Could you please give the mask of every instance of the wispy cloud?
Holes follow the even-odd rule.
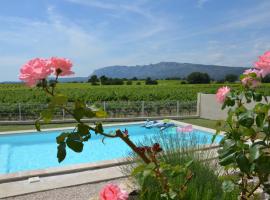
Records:
[[[63,0],[60,5],[59,1],[48,0],[47,4],[43,4],[42,16],[36,13],[29,17],[16,13],[5,15],[0,12],[0,46],[5,48],[0,48],[0,69],[6,68],[10,72],[0,76],[0,80],[16,79],[14,71],[18,72],[21,65],[28,60],[34,57],[64,56],[72,59],[75,65],[76,76],[88,76],[94,69],[105,66],[121,64],[130,65],[156,63],[162,61],[191,62],[195,63],[229,65],[236,66],[250,66],[258,55],[270,48],[270,31],[269,18],[270,2],[266,0],[254,3],[250,0],[248,5],[243,8],[236,4],[235,8],[227,6],[216,19],[211,11],[219,6],[218,1],[204,0],[195,0],[191,3],[185,4],[186,1],[173,0],[169,1],[163,0],[159,1],[141,0],[132,1],[120,0]],[[228,1],[221,0],[224,4]],[[193,7],[196,2],[198,7]]]
[[[197,6],[201,8],[202,7],[211,0],[197,0]]]

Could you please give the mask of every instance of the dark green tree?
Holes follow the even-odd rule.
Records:
[[[192,72],[192,73],[188,75],[187,79],[188,83],[193,84],[197,84],[210,83],[210,76],[206,73],[196,72]]]
[[[234,74],[227,74],[225,77],[225,81],[232,83],[236,82],[238,80],[238,76]]]
[[[155,80],[153,80],[149,77],[147,77],[145,81],[145,85],[156,85],[159,83]]]
[[[270,75],[265,76],[263,79],[262,77],[262,82],[265,83],[270,83]]]
[[[93,85],[98,85],[97,82],[98,84],[99,80],[97,76],[96,75],[92,75],[88,80],[88,82],[89,82]]]

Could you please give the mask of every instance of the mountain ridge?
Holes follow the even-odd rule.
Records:
[[[90,75],[96,75],[99,77],[103,75],[113,78],[131,78],[135,77],[140,78],[145,78],[150,77],[156,79],[163,79],[173,77],[186,78],[191,72],[196,72],[209,73],[210,77],[216,80],[224,79],[227,74],[231,74],[240,75],[247,68],[241,67],[224,66],[216,65],[211,65],[199,64],[189,63],[167,62],[158,62],[160,63],[145,65],[128,66],[122,65],[108,66],[96,70]]]

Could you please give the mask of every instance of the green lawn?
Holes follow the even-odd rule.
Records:
[[[187,123],[188,123],[205,127],[215,129],[216,120],[211,120],[203,119],[197,118],[199,119],[185,119],[180,121]],[[35,126],[33,125],[1,125],[0,128],[0,132],[9,131],[24,130],[28,130],[35,129]],[[67,123],[65,124],[55,124],[41,125],[42,129],[53,128],[69,127],[73,127],[77,124],[73,123]]]
[[[180,121],[183,122],[188,123],[200,126],[209,128],[214,129],[216,129],[216,126],[217,120],[211,120],[199,118],[197,119],[185,119]]]

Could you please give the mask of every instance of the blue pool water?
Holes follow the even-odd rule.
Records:
[[[109,160],[124,157],[126,157],[130,151],[128,146],[119,139],[118,138],[110,139],[109,138],[105,139],[105,145],[101,141],[102,137],[92,134],[92,138],[84,144],[84,149],[82,153],[76,153],[68,149],[66,158],[63,162],[59,164],[56,157],[57,151],[56,137],[62,132],[60,131],[50,131],[46,132],[39,132],[8,135],[0,135],[0,174],[4,174],[22,171],[31,170],[42,169],[82,163],[87,163],[105,160]],[[147,129],[138,124],[134,125],[116,126],[105,127],[104,129],[107,133],[115,130],[119,128],[123,130],[127,127],[131,139],[136,143],[143,141],[145,137],[158,135],[160,131],[157,128]],[[199,138],[206,138],[202,143],[210,143],[213,134],[197,130],[194,130],[193,135]],[[175,127],[164,130],[164,134],[176,134],[176,129]],[[217,136],[216,142],[221,141],[221,136]]]

